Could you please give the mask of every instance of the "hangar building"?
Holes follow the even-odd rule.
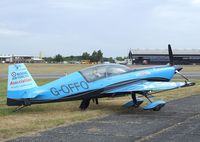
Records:
[[[166,49],[133,49],[135,50],[130,50],[128,55],[129,61],[130,63],[135,64],[165,64],[169,63],[168,50]],[[185,65],[199,64],[200,66],[200,49],[173,49],[174,59],[175,64],[187,64]]]
[[[37,58],[33,56],[29,55],[0,55],[0,63],[40,63],[44,62],[44,60],[40,58]]]

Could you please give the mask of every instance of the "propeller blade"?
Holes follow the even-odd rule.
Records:
[[[174,64],[174,59],[172,49],[170,44],[168,44],[168,48],[169,56],[170,65],[173,66]]]

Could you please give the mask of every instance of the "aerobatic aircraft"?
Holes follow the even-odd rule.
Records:
[[[170,63],[167,65],[155,67],[135,69],[128,67],[124,65],[114,64],[105,64],[97,65],[78,71],[62,77],[54,81],[41,86],[37,86],[24,64],[15,64],[9,65],[8,78],[7,103],[8,106],[18,106],[16,111],[24,107],[36,104],[56,102],[78,100],[82,100],[80,105],[80,109],[83,110],[87,109],[89,105],[91,100],[95,100],[98,105],[98,98],[107,97],[112,97],[123,96],[129,94],[132,96],[132,100],[123,105],[126,107],[139,107],[143,103],[143,99],[135,96],[139,94],[145,97],[150,102],[142,108],[148,110],[153,110],[158,111],[164,106],[166,102],[162,100],[153,101],[152,94],[183,87],[187,87],[195,85],[195,83],[189,82],[189,80],[179,72],[182,68],[182,67],[174,65],[172,49],[168,44],[169,58]],[[184,78],[184,82],[169,82],[175,76],[173,75],[178,74]]]

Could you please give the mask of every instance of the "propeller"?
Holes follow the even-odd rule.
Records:
[[[168,44],[168,48],[169,56],[170,65],[173,66],[174,64],[174,59],[172,49],[170,44]]]
[[[178,71],[182,70],[182,67],[178,66],[175,65],[175,66],[174,65],[174,58],[172,49],[170,44],[168,44],[168,46],[169,58],[170,64],[169,62],[170,66],[173,66],[175,67],[175,73],[176,73],[182,77],[187,81],[188,81],[190,80]]]

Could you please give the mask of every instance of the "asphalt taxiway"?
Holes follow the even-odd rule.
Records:
[[[195,142],[199,142],[200,138],[200,95],[197,95],[169,102],[166,105],[162,110],[157,112],[153,111],[145,111],[141,108],[136,109],[132,108],[127,110],[126,112],[116,113],[106,117],[105,118],[95,119],[84,122],[52,129],[35,135],[25,137],[21,137],[10,141],[11,142],[24,142],[33,141],[42,142],[46,141],[51,142],[59,141],[74,142],[110,142],[141,142],[145,141],[156,142],[165,142],[174,141],[172,142],[180,141],[185,142],[190,141]]]

